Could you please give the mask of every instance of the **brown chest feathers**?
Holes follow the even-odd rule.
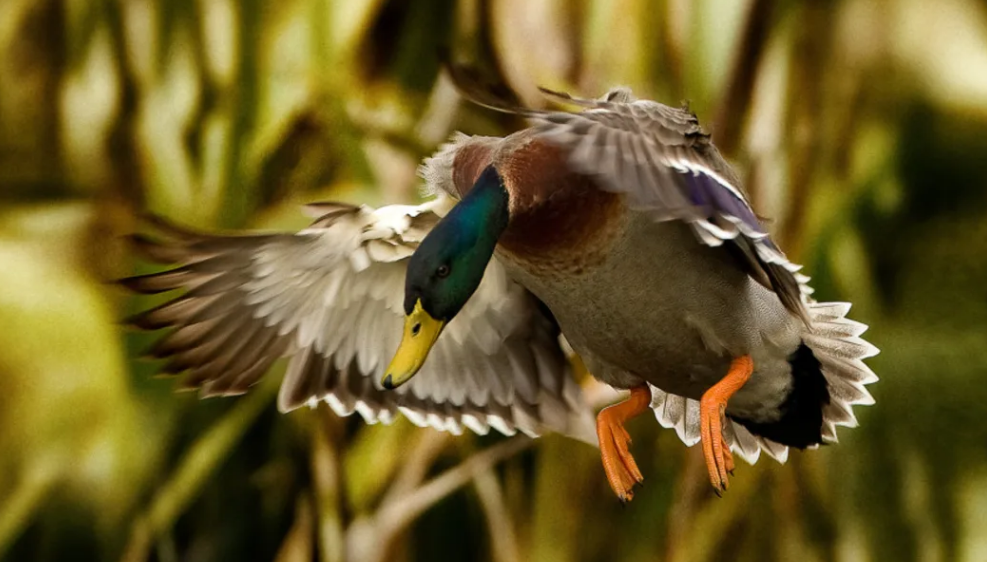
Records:
[[[461,194],[468,191],[481,172],[492,162],[501,176],[510,196],[510,224],[499,240],[498,254],[517,263],[534,274],[543,275],[559,274],[578,275],[604,259],[613,243],[624,229],[624,205],[620,196],[599,189],[592,178],[572,172],[566,164],[567,155],[562,149],[542,141],[525,139],[515,143],[505,143],[499,150],[484,146],[464,147],[456,157],[454,168],[454,181]]]

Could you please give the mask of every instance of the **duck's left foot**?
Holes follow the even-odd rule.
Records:
[[[646,384],[632,389],[630,397],[626,400],[603,409],[597,416],[597,431],[603,464],[610,486],[621,501],[626,502],[632,500],[634,487],[643,481],[643,476],[629,450],[631,439],[623,423],[649,409],[651,398],[650,388]]]
[[[700,419],[702,448],[711,483],[718,495],[727,489],[729,484],[729,475],[735,468],[733,457],[723,435],[723,428],[726,422],[725,413],[728,401],[749,379],[753,371],[753,363],[749,354],[734,359],[726,376],[703,394],[700,403]]]

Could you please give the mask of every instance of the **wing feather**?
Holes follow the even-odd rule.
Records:
[[[655,220],[680,220],[690,224],[701,243],[712,246],[750,246],[734,253],[742,259],[738,262],[756,280],[775,292],[784,306],[808,325],[810,321],[803,297],[806,288],[795,275],[795,268],[773,242],[753,211],[738,179],[701,128],[695,115],[687,110],[674,108],[648,100],[636,100],[627,89],[614,90],[599,100],[579,99],[564,93],[541,89],[550,97],[582,107],[580,112],[551,111],[519,107],[513,100],[499,99],[465,68],[449,65],[446,69],[464,97],[486,107],[527,117],[532,123],[530,134],[567,148],[569,152],[569,166],[577,172],[598,178],[602,189],[626,195],[630,208],[651,214]]]
[[[150,356],[166,360],[165,371],[174,374],[185,373],[180,386],[199,389],[203,396],[241,394],[257,382],[280,356],[289,358],[277,405],[285,411],[323,401],[342,416],[357,412],[369,422],[390,421],[399,410],[415,423],[457,433],[464,427],[484,433],[492,427],[505,434],[559,431],[593,442],[592,420],[557,340],[558,329],[540,310],[538,300],[510,279],[499,264],[492,261],[480,287],[458,316],[450,322],[419,375],[395,391],[384,391],[378,384],[388,360],[397,347],[403,321],[402,298],[406,260],[437,219],[434,202],[420,207],[396,206],[375,209],[323,202],[307,209],[324,211],[309,228],[295,234],[220,236],[186,230],[153,216],[147,219],[159,236],[136,235],[132,239],[138,251],[151,260],[175,266],[171,270],[121,280],[123,286],[140,293],[183,292],[168,302],[134,316],[129,322],[146,330],[172,329],[149,349]]]

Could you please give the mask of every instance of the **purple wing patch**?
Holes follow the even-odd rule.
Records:
[[[714,175],[703,170],[676,166],[688,199],[701,211],[706,220],[696,223],[697,233],[703,234],[703,230],[710,230],[729,247],[735,250],[751,276],[777,293],[785,307],[799,315],[809,325],[809,320],[801,301],[802,286],[795,274],[799,267],[790,264],[769,236],[745,199],[732,187]],[[724,223],[719,219],[727,221],[735,228],[725,230],[715,225]]]
[[[688,190],[688,197],[695,205],[705,209],[709,218],[717,214],[735,218],[739,220],[742,233],[753,238],[764,238],[767,234],[746,201],[739,197],[733,188],[727,186],[714,177],[700,171],[690,171],[679,172]]]

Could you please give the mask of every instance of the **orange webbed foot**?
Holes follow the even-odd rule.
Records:
[[[729,475],[735,468],[733,456],[723,434],[723,428],[726,422],[725,413],[728,401],[749,379],[753,371],[753,363],[750,356],[742,356],[733,360],[726,376],[703,394],[700,403],[700,429],[703,452],[711,483],[718,495],[729,487]]]
[[[651,393],[646,384],[631,390],[631,395],[627,400],[603,409],[597,416],[597,430],[604,469],[610,486],[621,501],[626,502],[633,498],[634,488],[643,481],[643,477],[629,449],[632,440],[623,423],[647,410],[650,405]]]
[[[603,465],[610,486],[621,501],[630,501],[633,497],[633,488],[638,484],[643,481],[643,477],[629,449],[631,442],[630,436],[621,422],[614,419],[604,411],[598,418],[597,427]]]

